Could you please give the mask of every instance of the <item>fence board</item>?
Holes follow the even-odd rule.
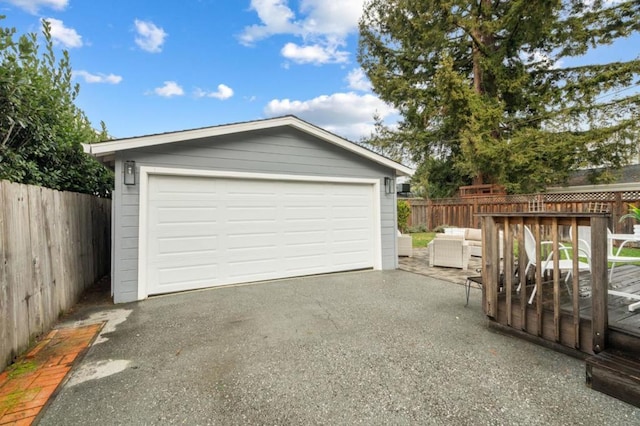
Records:
[[[611,213],[608,226],[613,232],[622,233],[633,233],[633,220],[628,220],[620,224],[619,218],[627,212],[628,204],[636,204],[640,202],[640,191],[604,191],[600,192],[578,192],[513,195],[482,196],[459,198],[425,200],[427,199],[407,199],[411,207],[411,213],[408,223],[411,227],[423,226],[430,230],[443,226],[450,226],[480,228],[479,214],[513,213],[537,211],[574,213],[585,212],[600,212],[605,211]],[[598,211],[592,211],[592,205],[598,205]]]
[[[11,347],[18,347],[22,341],[29,342],[29,329],[28,310],[26,306],[28,292],[27,287],[32,282],[32,272],[30,258],[30,236],[27,195],[26,187],[22,185],[9,185],[4,187],[5,193],[3,200],[5,222],[4,233],[4,245],[6,249],[7,265],[5,273],[8,284],[8,301],[7,318],[9,343]]]
[[[42,211],[41,200],[42,188],[31,186],[27,186],[29,219],[27,223],[30,225],[31,232],[30,235],[30,243],[32,266],[32,277],[27,287],[28,291],[26,306],[30,332],[40,335],[44,332],[44,308],[43,304],[44,282],[48,275],[48,270],[49,265],[46,264],[45,256],[46,241],[44,238],[44,225],[43,220],[44,212]]]
[[[110,240],[111,200],[101,199],[84,194],[66,193],[43,188],[0,181],[0,369],[4,368],[14,357],[27,348],[32,340],[49,330],[61,313],[73,306],[86,288],[109,272],[110,258]]]
[[[0,208],[0,313],[3,313],[3,321],[0,321],[0,354],[3,358],[0,361],[0,365],[5,365],[4,359],[5,355],[10,353],[12,346],[10,342],[9,331],[10,327],[9,320],[9,311],[10,307],[9,300],[9,292],[7,276],[7,267],[8,261],[7,256],[6,231],[6,224],[4,208]],[[4,198],[5,193],[4,188],[5,182],[0,181],[0,206],[4,206],[6,202]]]

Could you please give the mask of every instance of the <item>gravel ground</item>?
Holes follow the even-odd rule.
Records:
[[[464,287],[403,271],[367,271],[269,282],[157,297],[138,303],[78,310],[68,323],[110,319],[105,331],[40,419],[40,425],[131,424],[208,424],[231,425],[258,424],[291,424],[550,425],[640,425],[640,409],[585,387],[585,362],[489,330],[481,311],[479,291],[473,288],[469,307],[464,308]]]

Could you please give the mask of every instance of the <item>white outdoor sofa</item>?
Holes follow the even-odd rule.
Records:
[[[456,228],[453,227],[449,228],[444,228],[444,235],[461,235],[466,244],[469,246],[469,256],[480,257],[482,256],[482,230],[474,228]]]

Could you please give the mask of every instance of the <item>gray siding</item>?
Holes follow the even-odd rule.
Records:
[[[397,269],[395,194],[385,195],[383,180],[385,176],[394,176],[395,171],[378,164],[300,131],[286,127],[273,129],[241,133],[228,136],[173,143],[145,148],[118,152],[116,156],[114,203],[114,250],[112,282],[115,304],[137,300],[139,184],[128,186],[123,184],[123,161],[134,160],[138,169],[142,166],[186,168],[242,172],[359,178],[376,178],[381,180],[381,223],[382,269]]]

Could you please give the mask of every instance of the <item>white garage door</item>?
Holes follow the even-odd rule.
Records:
[[[341,183],[177,176],[149,175],[148,184],[146,254],[146,294],[159,294],[229,284],[305,275],[370,268],[374,266],[375,246],[375,233],[380,232],[375,223],[373,184]]]

